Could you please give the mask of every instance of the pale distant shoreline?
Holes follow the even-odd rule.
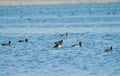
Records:
[[[31,1],[25,0],[1,0],[3,1],[0,0],[0,6],[4,6],[15,5],[38,5],[43,4],[41,5],[55,4],[72,4],[85,3],[109,3],[116,2],[120,2],[120,0],[99,0],[101,1],[97,0],[43,0],[45,1],[37,0],[29,0]]]

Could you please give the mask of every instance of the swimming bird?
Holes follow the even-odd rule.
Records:
[[[75,44],[71,46],[73,47],[82,47],[82,42],[79,42],[79,44]]]
[[[56,44],[63,42],[63,40],[61,40],[59,41],[53,43]]]
[[[9,43],[3,43],[0,45],[5,46],[11,46],[11,41],[7,42]]]
[[[59,34],[62,36],[68,36],[68,33],[64,33],[66,34]]]
[[[24,39],[26,40],[20,40],[17,42],[28,42],[28,39]]]
[[[64,40],[59,40],[61,41],[55,42],[55,46],[53,47],[58,47],[58,48],[62,47],[63,41]]]
[[[105,52],[112,52],[112,47],[108,48],[110,49],[105,49]]]

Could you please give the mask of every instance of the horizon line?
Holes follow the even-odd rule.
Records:
[[[49,2],[49,1],[38,2],[34,1],[30,2],[16,1],[15,2],[13,1],[9,2],[9,0],[6,4],[6,1],[0,1],[0,6],[15,6],[19,5],[17,6],[22,5],[51,5],[64,4],[79,4],[83,3],[84,4],[97,3],[117,3],[118,2],[119,4],[120,1],[108,1],[104,0],[106,1],[73,1],[69,2],[65,1],[57,2],[59,1],[53,1]],[[2,2],[3,2],[3,3],[2,4]]]

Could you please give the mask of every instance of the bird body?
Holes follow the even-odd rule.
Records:
[[[61,48],[63,46],[61,44],[57,44],[53,47],[56,47]]]
[[[24,39],[26,40],[20,40],[17,42],[28,42],[28,39]]]
[[[61,34],[61,36],[68,36],[68,33],[64,33],[66,34]]]
[[[81,47],[82,46],[82,42],[79,42],[79,44],[75,44],[71,46],[73,47]]]
[[[59,40],[61,41],[54,42],[54,44],[62,43],[63,41],[64,40]]]
[[[9,43],[3,43],[0,45],[5,46],[11,46],[11,41],[7,42]]]
[[[55,42],[55,46],[53,47],[58,47],[58,48],[62,47],[63,41],[64,40],[60,40],[60,41]]]
[[[110,48],[105,50],[105,52],[112,52],[112,47],[110,47]]]

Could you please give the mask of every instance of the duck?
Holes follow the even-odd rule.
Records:
[[[0,45],[5,46],[11,46],[11,41],[7,42],[9,43],[3,43]]]
[[[61,40],[59,41],[53,43],[56,44],[63,42],[63,40]]]
[[[82,42],[79,42],[79,44],[75,44],[71,46],[73,47],[82,47]]]
[[[24,39],[26,40],[20,40],[17,42],[28,42],[28,39]]]
[[[105,49],[105,52],[112,52],[112,47]]]
[[[64,33],[66,34],[59,34],[62,36],[68,36],[68,33]]]
[[[64,40],[59,40],[61,41],[55,42],[55,46],[53,47],[57,48],[55,47],[59,48],[62,47],[63,41]]]
[[[60,48],[62,47],[62,44],[60,43],[57,44],[53,47],[57,48],[55,47]]]

